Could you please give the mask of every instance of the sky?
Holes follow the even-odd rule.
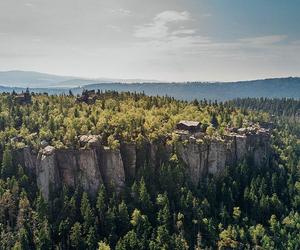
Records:
[[[27,70],[94,78],[102,77],[117,78],[131,78],[152,79],[166,81],[230,81],[289,76],[300,76],[300,0],[253,0],[249,1],[237,0],[93,0],[0,0],[0,71],[11,70]]]

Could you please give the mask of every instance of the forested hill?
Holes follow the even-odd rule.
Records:
[[[69,80],[67,84],[63,83],[52,83],[49,85],[42,84],[38,85],[36,81],[32,86],[30,82],[26,82],[28,87],[35,92],[47,92],[50,94],[69,93],[70,88],[75,95],[81,93],[83,89],[98,89],[103,91],[108,90],[112,90],[122,92],[143,92],[148,95],[157,96],[155,95],[163,96],[167,95],[178,99],[185,100],[203,99],[223,101],[238,98],[245,98],[250,97],[255,98],[259,97],[276,98],[283,98],[283,97],[299,99],[300,95],[300,78],[296,77],[290,77],[288,78],[280,78],[232,82],[198,82],[176,83],[143,82],[139,83],[130,83],[106,81],[95,83],[95,80],[89,80],[79,81],[75,79]],[[10,81],[6,84],[1,81],[0,92],[10,92],[13,90],[20,92],[26,88],[8,87],[6,86],[21,86]]]
[[[121,250],[139,249],[144,250],[169,249],[179,250],[202,249],[300,249],[300,134],[299,122],[285,119],[295,114],[300,101],[255,99],[234,101],[225,103],[200,101],[185,102],[166,97],[151,97],[141,94],[109,92],[99,93],[95,102],[87,102],[72,95],[31,94],[27,92],[22,95],[0,94],[0,249],[27,250],[41,249],[45,250],[62,249],[78,250],[91,249],[108,250],[112,249]],[[254,150],[263,145],[262,130],[252,130],[257,123],[268,125],[273,130],[265,129],[265,135],[270,132],[271,149],[263,165],[255,163],[255,157],[247,157],[233,165],[226,167],[221,175],[205,175],[198,179],[198,185],[192,182],[199,169],[190,176],[185,159],[190,159],[189,163],[211,162],[208,157],[214,157],[217,163],[225,151],[217,142],[224,141],[237,129],[233,147],[226,143],[226,149]],[[133,158],[136,163],[132,178],[125,179],[125,186],[117,193],[105,179],[109,174],[120,176],[115,167],[123,161],[130,163]],[[173,130],[182,119],[200,122],[201,133],[184,139],[185,133]],[[95,177],[101,177],[103,172],[103,181],[93,195],[84,190],[95,182],[87,181]],[[158,156],[164,156],[163,146],[174,148],[163,162],[159,160],[151,161],[150,156],[155,148]],[[138,147],[134,150],[136,157],[115,157],[124,150],[124,145],[131,146],[135,143]],[[64,185],[54,191],[55,185],[60,178],[64,178]],[[49,187],[49,198],[43,195],[45,184]],[[203,144],[210,141],[208,148],[212,153],[203,151]],[[97,153],[92,145],[99,147],[99,164],[96,158]],[[257,140],[258,144],[248,147],[247,142]],[[260,107],[271,112],[254,111]],[[276,110],[281,110],[276,117],[272,115]],[[90,164],[92,156],[96,159],[95,164]],[[246,142],[243,146],[237,146],[242,140]],[[160,147],[150,147],[160,142]],[[134,169],[125,167],[124,172]],[[99,138],[93,141],[88,138]],[[39,158],[34,161],[33,155]]]
[[[215,82],[211,83],[207,82],[172,83],[145,83],[125,84],[119,83],[99,84],[87,85],[83,87],[86,89],[114,90],[119,91],[143,92],[148,95],[166,95],[174,97],[178,99],[190,100],[197,99],[206,99],[223,101],[236,98],[257,97],[280,98],[284,97],[295,98],[300,98],[300,78],[278,78],[276,79],[271,79],[247,81],[231,82]],[[80,89],[74,89],[75,93]]]
[[[227,102],[231,105],[233,105],[242,108],[248,108],[254,110],[269,112],[271,114],[277,116],[283,116],[292,118],[296,118],[298,121],[300,118],[300,103],[298,100],[286,98],[279,99],[277,98],[272,99],[264,98],[238,98]]]

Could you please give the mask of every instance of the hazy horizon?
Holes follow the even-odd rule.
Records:
[[[168,0],[164,1],[126,0],[101,1],[91,0],[86,1],[56,0],[51,1],[41,0],[23,0],[0,1],[0,71],[15,70],[33,71],[59,75],[87,78],[141,79],[174,82],[199,81],[220,82],[237,81],[284,77],[300,77],[300,31],[298,26],[300,19],[298,13],[300,2],[293,0],[288,2],[260,0],[249,1],[201,0]]]
[[[62,75],[54,73],[48,72],[43,72],[31,70],[27,70],[14,69],[10,70],[0,70],[0,74],[3,73],[24,73],[43,74],[51,76],[62,77],[68,78],[64,81],[81,80],[86,80],[88,85],[95,84],[93,81],[101,80],[100,81],[99,83],[106,81],[114,83],[118,83],[119,79],[121,82],[119,83],[187,83],[191,82],[208,83],[228,83],[243,82],[247,82],[265,80],[279,79],[296,78],[300,78],[300,76],[288,76],[270,77],[258,78],[238,80],[225,81],[211,80],[197,80],[191,81],[187,80],[179,81],[162,81],[158,79],[149,79],[127,78],[111,78],[103,76],[95,77],[72,75]],[[14,85],[3,85],[1,86],[14,87],[18,87],[22,88],[22,86]],[[88,83],[89,79],[92,82]],[[46,79],[41,79],[44,80]],[[73,85],[76,86],[78,85]],[[56,87],[58,86],[53,86]]]

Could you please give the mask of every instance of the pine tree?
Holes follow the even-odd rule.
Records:
[[[95,226],[91,226],[89,229],[87,234],[85,238],[85,241],[87,248],[92,250],[96,249],[97,241],[97,237],[96,230]]]
[[[122,235],[126,233],[127,232],[129,228],[130,222],[127,206],[125,202],[123,201],[118,205],[117,222],[119,226],[117,228],[118,235]]]
[[[80,223],[78,222],[77,222],[72,226],[70,234],[70,240],[72,247],[74,247],[76,249],[83,249],[83,244],[82,231],[82,227]]]
[[[101,240],[98,244],[98,250],[111,250],[110,246],[104,242],[102,241]]]
[[[8,148],[10,147],[6,147],[6,148],[3,153],[2,163],[1,170],[1,177],[4,178],[11,177],[15,172],[13,167],[12,154],[10,149]]]
[[[142,214],[140,210],[136,209],[135,209],[132,214],[131,219],[131,221],[130,221],[139,240],[141,241],[141,245],[145,247],[148,245],[148,242],[152,229],[147,216]]]
[[[42,223],[40,227],[41,228],[38,228],[35,238],[36,238],[36,248],[39,250],[48,250],[52,249],[52,243],[50,230],[48,221],[46,218]]]
[[[85,233],[87,233],[89,229],[93,224],[94,220],[94,216],[90,203],[88,196],[86,192],[84,192],[82,196],[81,203],[80,212],[81,210],[81,215],[83,219],[83,228]]]
[[[104,185],[102,184],[99,189],[97,199],[96,206],[98,214],[100,221],[100,222],[104,219],[104,215],[106,210],[106,191]]]
[[[27,232],[26,228],[21,228],[18,233],[18,237],[19,239],[18,241],[19,243],[17,247],[21,246],[20,247],[20,249],[25,250],[30,250],[32,246],[30,242],[30,237],[28,231]]]
[[[213,113],[211,119],[211,121],[210,121],[212,125],[214,128],[218,128],[219,124],[216,116],[216,113]]]
[[[39,220],[42,221],[47,217],[48,213],[48,208],[47,203],[44,199],[41,193],[39,193],[39,194],[36,201],[36,208],[38,215]]]
[[[147,190],[145,180],[144,182],[144,178],[142,178],[139,184],[139,203],[141,208],[143,212],[147,213],[151,213],[152,207],[153,206],[151,201],[150,196]]]
[[[166,249],[170,249],[171,238],[169,232],[166,227],[165,225],[161,226],[158,226],[157,230],[156,231],[156,235],[155,239],[150,242],[150,248],[151,250]]]

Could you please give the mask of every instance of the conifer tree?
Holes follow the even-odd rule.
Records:
[[[15,172],[13,166],[12,156],[11,151],[9,148],[10,147],[6,147],[3,153],[2,163],[1,168],[1,177],[4,178],[11,177]]]

